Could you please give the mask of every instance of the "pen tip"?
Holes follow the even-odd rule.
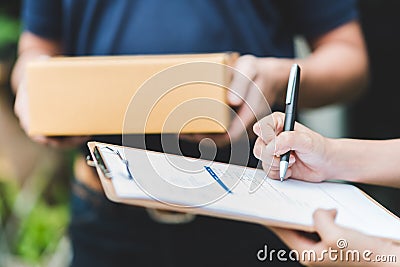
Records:
[[[288,162],[286,161],[281,161],[280,164],[280,180],[283,181],[286,175],[287,170],[288,166]]]

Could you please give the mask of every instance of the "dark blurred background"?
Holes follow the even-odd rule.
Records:
[[[359,6],[361,17],[361,22],[367,44],[370,60],[370,86],[363,96],[349,107],[349,129],[350,137],[368,139],[381,139],[400,138],[400,83],[398,82],[400,77],[400,55],[399,51],[400,47],[400,17],[398,13],[400,9],[400,1],[396,0],[359,0]],[[379,187],[362,186],[362,188],[398,215],[400,215],[400,195],[398,190]]]
[[[359,5],[361,16],[361,22],[369,52],[371,73],[370,86],[365,94],[351,108],[351,118],[350,129],[353,136],[359,138],[372,138],[381,139],[396,138],[400,137],[400,119],[396,119],[400,117],[400,105],[399,101],[400,93],[400,86],[399,81],[400,75],[400,17],[398,13],[400,9],[400,1],[396,0],[360,0]]]

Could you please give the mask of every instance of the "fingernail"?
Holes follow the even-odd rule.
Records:
[[[335,209],[329,209],[328,212],[335,216],[337,215],[337,210]]]
[[[256,122],[253,127],[253,132],[257,135],[259,136],[260,134],[260,126],[258,122]]]
[[[260,149],[258,147],[254,147],[253,153],[256,158],[259,159],[260,159],[259,155]]]

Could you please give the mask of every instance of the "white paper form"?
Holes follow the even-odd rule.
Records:
[[[126,167],[117,154],[105,148],[105,145],[99,145],[104,160],[111,174],[113,183],[117,196],[124,198],[155,199],[169,204],[190,207],[197,207],[216,213],[243,216],[258,219],[265,219],[279,222],[309,226],[313,225],[312,216],[313,212],[319,208],[338,210],[336,222],[340,225],[360,231],[370,235],[400,240],[400,220],[392,215],[372,201],[353,185],[334,183],[309,183],[290,179],[283,182],[266,178],[263,170],[196,159],[136,149],[112,147],[119,150],[120,154],[129,161],[129,168],[133,176],[133,180],[128,178]],[[258,190],[250,194],[250,185],[255,176],[265,180]]]

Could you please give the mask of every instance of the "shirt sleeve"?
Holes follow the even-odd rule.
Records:
[[[62,35],[62,0],[23,0],[22,11],[22,16],[23,30],[28,31],[37,35],[44,38],[56,40],[60,39]]]
[[[292,0],[292,5],[287,5],[291,7],[287,14],[292,25],[295,34],[300,34],[304,36],[308,39],[312,39],[322,35],[350,21],[358,19],[357,2],[354,0]]]

